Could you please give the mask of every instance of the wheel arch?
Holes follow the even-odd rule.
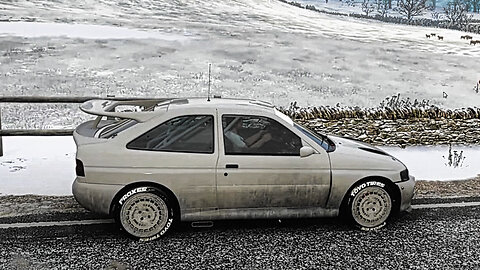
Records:
[[[343,196],[343,198],[340,207],[340,216],[345,216],[347,211],[347,207],[349,196],[354,187],[362,183],[370,181],[377,181],[381,182],[385,184],[389,193],[392,197],[392,213],[393,215],[399,212],[400,208],[401,200],[401,194],[398,186],[389,179],[383,176],[368,176],[353,182]]]
[[[136,182],[128,184],[116,193],[111,202],[109,212],[113,217],[118,206],[117,202],[120,198],[130,190],[136,188],[144,186],[148,186],[153,187],[162,191],[166,194],[173,204],[174,214],[174,219],[179,220],[182,218],[180,216],[181,212],[180,207],[177,196],[168,188],[165,186],[154,182],[146,181],[139,181],[141,182]]]

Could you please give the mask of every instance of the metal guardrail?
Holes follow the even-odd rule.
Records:
[[[16,129],[10,129],[4,130],[0,129],[0,137],[3,136],[69,136],[73,134],[73,129],[47,129],[43,130],[39,129],[38,130]],[[0,142],[1,144],[1,140],[0,138]],[[0,148],[1,150],[1,145]]]
[[[43,96],[0,96],[0,103],[82,103],[86,101],[94,99],[115,100],[125,101],[126,100],[143,100],[158,99],[156,98],[147,98],[117,97],[113,96],[101,97],[96,96],[84,97],[75,97]]]
[[[128,100],[148,100],[153,98],[143,98],[121,97],[110,96],[104,97],[93,96],[85,97],[73,97],[45,96],[0,96],[0,103],[51,103],[49,104],[57,103],[82,103],[86,101],[94,99],[117,100],[123,101]],[[3,151],[2,136],[69,136],[73,134],[73,129],[12,129],[2,130],[1,121],[1,107],[0,109],[0,157],[3,156]]]

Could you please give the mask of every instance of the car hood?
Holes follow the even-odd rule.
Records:
[[[332,168],[341,169],[355,169],[378,170],[384,170],[388,171],[397,170],[402,170],[406,168],[402,162],[386,152],[378,148],[367,143],[347,138],[335,136],[327,136],[335,143],[336,149],[330,155],[332,164]]]

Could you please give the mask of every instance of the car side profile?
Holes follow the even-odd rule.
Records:
[[[376,229],[384,226],[388,218],[398,212],[410,210],[415,180],[400,161],[378,148],[355,140],[315,133],[296,123],[269,103],[253,100],[214,98],[188,98],[120,101],[95,100],[87,101],[80,106],[81,110],[98,117],[78,126],[73,134],[77,146],[76,165],[77,176],[73,184],[73,196],[84,207],[94,212],[113,216],[125,232],[133,238],[147,241],[161,237],[178,221],[205,221],[228,219],[332,217],[343,215],[359,228]]]

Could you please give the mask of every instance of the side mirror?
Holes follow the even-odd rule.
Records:
[[[300,148],[300,156],[301,158],[310,156],[311,155],[315,153],[315,150],[312,148],[308,146],[304,146]]]

